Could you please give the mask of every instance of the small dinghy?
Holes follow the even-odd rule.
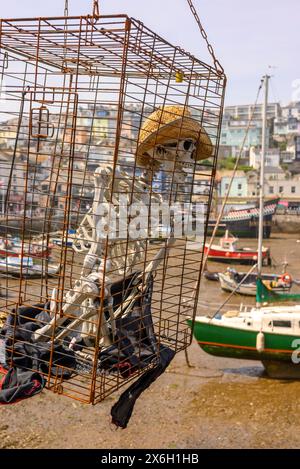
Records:
[[[49,258],[51,254],[51,245],[46,247],[41,241],[37,241],[33,240],[29,243],[29,242],[22,243],[21,238],[13,238],[9,237],[6,239],[0,237],[0,257],[18,257],[23,254],[25,256],[29,256],[35,258]]]
[[[257,274],[253,273],[249,274],[245,273],[238,273],[234,268],[228,268],[226,272],[217,274],[219,279],[221,288],[226,291],[232,292],[234,291],[239,294],[251,296],[255,296],[257,289]],[[270,290],[276,292],[285,292],[290,291],[293,282],[291,276],[287,273],[282,274],[262,274],[262,280],[265,286]]]
[[[47,276],[53,276],[59,273],[60,269],[60,264],[51,264],[45,265],[34,262],[32,257],[25,257],[21,258],[13,257],[7,257],[3,259],[0,259],[0,273],[5,274],[9,276],[16,277],[34,277],[39,278]]]

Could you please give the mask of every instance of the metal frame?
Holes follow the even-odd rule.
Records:
[[[158,349],[164,344],[179,353],[191,343],[191,333],[186,322],[187,315],[194,317],[196,312],[208,215],[210,207],[215,174],[226,78],[222,71],[206,64],[180,48],[173,46],[138,21],[125,15],[114,15],[0,20],[0,77],[5,85],[0,112],[0,150],[3,154],[2,169],[2,212],[0,229],[3,241],[10,241],[13,234],[21,239],[20,255],[24,257],[33,251],[38,239],[41,252],[53,242],[54,232],[60,231],[62,245],[52,247],[52,257],[43,254],[38,261],[41,271],[37,278],[28,277],[26,264],[20,267],[20,279],[12,278],[9,265],[2,272],[2,286],[1,311],[14,316],[8,351],[13,358],[19,340],[17,308],[52,301],[56,304],[54,316],[57,328],[64,332],[66,324],[59,326],[66,294],[79,279],[84,257],[68,247],[69,230],[78,228],[93,202],[94,190],[93,173],[97,166],[111,166],[112,179],[110,195],[110,203],[121,190],[120,179],[128,180],[126,196],[131,200],[140,196],[140,185],[143,180],[143,169],[137,163],[138,142],[141,126],[153,111],[168,105],[189,108],[194,119],[207,131],[214,148],[213,155],[208,161],[195,164],[186,190],[174,185],[174,174],[166,174],[164,183],[153,170],[151,175],[149,211],[152,202],[158,195],[168,202],[202,202],[205,209],[203,238],[195,244],[186,236],[175,240],[171,248],[166,237],[153,244],[146,238],[142,258],[130,270],[144,272],[140,279],[140,298],[145,296],[147,266],[164,246],[163,256],[153,274],[154,280],[151,309]],[[47,363],[49,371],[44,373],[48,388],[87,403],[97,403],[157,363],[158,351],[145,363],[141,357],[142,340],[137,346],[141,364],[127,374],[119,368],[100,370],[99,354],[108,347],[100,343],[105,306],[105,289],[100,286],[98,320],[91,320],[96,328],[95,346],[80,349],[82,364],[66,380],[62,375],[67,366],[56,368],[56,375],[50,371],[55,359],[55,333],[47,338],[50,354]],[[110,240],[106,238],[103,249],[104,269],[98,285],[104,285]],[[127,236],[122,245],[122,258],[129,259],[130,243]],[[201,194],[197,189],[204,176],[208,181],[209,193]],[[122,276],[116,271],[110,271],[115,282],[127,279],[128,272]],[[52,263],[60,264],[60,270],[51,275]],[[119,366],[127,361],[119,356]],[[85,353],[89,364],[85,370]],[[57,292],[53,300],[53,289]]]

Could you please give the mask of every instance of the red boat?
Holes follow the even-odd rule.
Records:
[[[51,254],[51,246],[46,247],[40,243],[37,242],[25,243],[22,249],[22,242],[14,239],[5,239],[7,240],[0,239],[0,257],[18,257],[23,254],[23,256],[27,257],[38,258],[49,258]]]
[[[227,231],[225,236],[220,239],[220,244],[218,245],[213,244],[209,250],[209,243],[205,243],[204,252],[206,256],[208,252],[208,259],[213,260],[217,262],[236,263],[243,264],[256,264],[258,257],[258,251],[251,248],[244,247],[242,248],[238,248],[237,243],[238,239],[232,236],[229,236]],[[271,265],[270,249],[263,246],[262,251],[262,257],[264,265]]]

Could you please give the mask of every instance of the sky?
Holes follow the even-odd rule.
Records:
[[[270,90],[270,101],[278,101],[285,104],[293,100],[300,100],[300,63],[299,59],[300,43],[299,25],[300,9],[300,0],[193,0],[196,8],[217,56],[224,68],[228,78],[226,105],[249,104],[254,102],[260,79],[265,73],[272,75]],[[179,45],[200,59],[211,63],[204,41],[185,0],[99,0],[100,10],[103,14],[125,13],[142,21],[151,29],[175,45]],[[63,16],[65,0],[0,0],[0,17],[7,18],[49,16]],[[92,10],[92,0],[68,0],[70,15],[90,14]]]

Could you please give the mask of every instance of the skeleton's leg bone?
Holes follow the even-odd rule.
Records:
[[[50,303],[50,308],[49,306],[50,311],[49,313],[51,318],[53,318],[55,315],[57,311],[57,297],[58,291],[55,287],[52,292]]]
[[[161,248],[154,258],[148,265],[145,270],[146,276],[145,280],[144,289],[148,286],[148,280],[152,273],[155,272],[160,264],[164,259],[167,252],[176,241],[174,238],[169,238],[165,246]],[[134,305],[138,298],[142,296],[143,292],[141,288],[136,287],[126,299],[122,303],[119,307],[113,314],[114,319],[116,319],[121,315],[125,316],[127,311]],[[77,324],[83,320],[87,318],[80,316],[76,321]],[[142,278],[143,274],[142,272],[137,278],[136,281]],[[73,322],[70,326],[74,327]]]
[[[75,284],[73,289],[67,292],[65,299],[65,303],[62,309],[63,315],[62,317],[54,318],[46,325],[40,329],[36,330],[32,336],[32,340],[35,342],[47,341],[52,334],[55,327],[60,327],[66,320],[68,315],[74,314],[75,312],[79,310],[81,304],[85,299],[90,298],[96,298],[99,294],[99,290],[98,286],[94,283],[94,275],[92,280],[78,280]]]
[[[96,305],[93,298],[89,298],[84,301],[81,309],[81,313],[80,317],[72,322],[62,331],[56,336],[55,341],[61,340],[69,334],[70,332],[75,330],[79,324],[82,324],[82,338],[84,341],[87,337],[96,336],[97,332],[99,317],[99,301]],[[105,283],[104,281],[105,288],[104,292],[106,305],[105,308],[109,312],[110,320],[110,330],[103,314],[100,334],[101,338],[100,341],[102,346],[111,344],[109,337],[111,333],[113,337],[116,332],[116,328],[113,310],[113,299],[111,295],[111,282],[109,278],[105,276]],[[91,321],[87,322],[88,319],[92,319],[94,316],[94,323]],[[99,274],[93,274],[94,276]]]
[[[77,328],[78,325],[82,324],[83,321],[86,321],[95,315],[99,309],[98,305],[93,308],[92,307],[88,308],[85,308],[84,312],[80,315],[80,317],[76,319],[60,332],[59,333],[55,338],[56,343],[60,341],[68,335]],[[101,338],[104,338],[109,336],[109,331],[106,324],[102,322],[101,329]],[[83,338],[87,336],[86,330],[85,330],[82,335]],[[106,345],[110,345],[109,341]],[[94,328],[94,331],[96,332]]]

